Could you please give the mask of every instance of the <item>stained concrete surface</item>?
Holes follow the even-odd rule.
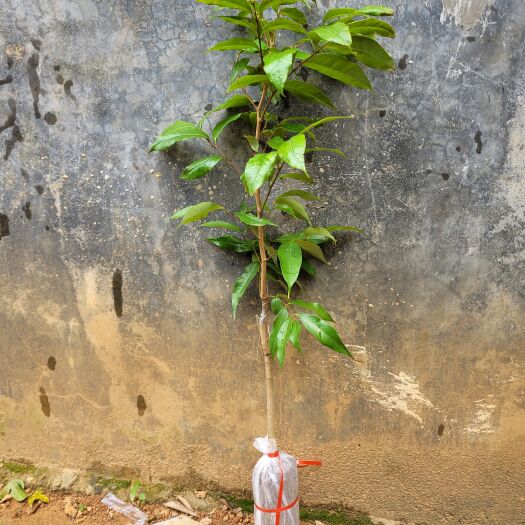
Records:
[[[177,229],[166,220],[173,210],[209,197],[231,204],[239,196],[235,181],[221,170],[200,186],[178,180],[179,171],[202,150],[186,142],[169,156],[145,153],[153,136],[166,124],[178,118],[193,120],[222,98],[230,71],[206,48],[228,33],[220,21],[211,20],[209,8],[189,0],[3,0],[0,4],[0,344],[0,451],[4,458],[183,484],[211,481],[231,490],[250,487],[250,468],[257,457],[250,440],[264,431],[263,371],[256,347],[255,294],[248,295],[236,324],[229,318],[229,290],[243,262],[212,249],[197,228]],[[308,294],[329,306],[359,360],[355,363],[311,345],[301,357],[290,352],[284,371],[276,374],[279,428],[283,447],[296,455],[322,457],[323,469],[301,473],[302,494],[307,503],[346,503],[386,518],[422,523],[525,523],[524,251],[525,199],[524,162],[525,6],[521,0],[384,2],[396,9],[397,40],[386,43],[399,65],[393,74],[370,73],[376,90],[368,95],[321,80],[342,112],[356,114],[355,121],[325,129],[320,140],[348,151],[348,159],[319,156],[308,165],[327,198],[309,209],[318,223],[359,224],[367,232],[360,239],[344,235],[330,254],[331,272],[319,271]],[[242,159],[232,133],[224,133],[227,148]],[[319,1],[320,9],[337,5],[332,1]]]

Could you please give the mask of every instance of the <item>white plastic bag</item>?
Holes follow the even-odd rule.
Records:
[[[297,462],[295,458],[283,452],[277,451],[276,440],[267,437],[254,439],[254,447],[263,454],[254,467],[252,479],[254,502],[254,511],[255,525],[299,525],[298,480]]]
[[[133,525],[145,525],[148,521],[148,516],[135,506],[128,504],[116,497],[113,493],[110,492],[100,501],[104,504],[113,510],[125,516],[133,521]]]

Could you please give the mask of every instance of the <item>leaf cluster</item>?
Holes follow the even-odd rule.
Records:
[[[308,69],[346,85],[365,90],[372,90],[365,68],[392,70],[395,62],[379,42],[379,38],[394,38],[395,30],[382,18],[394,15],[392,8],[380,6],[334,8],[327,11],[321,25],[310,28],[305,11],[310,8],[309,0],[196,0],[215,7],[214,13],[217,18],[240,29],[245,34],[216,43],[209,51],[225,52],[234,57],[227,92],[232,94],[226,100],[206,113],[197,124],[178,120],[164,129],[151,146],[150,151],[163,151],[180,142],[195,139],[207,143],[214,153],[194,161],[181,172],[181,179],[196,180],[206,176],[219,164],[227,164],[244,188],[245,198],[237,211],[207,200],[175,212],[171,218],[181,225],[201,221],[200,227],[227,231],[206,240],[221,249],[247,255],[250,260],[232,288],[232,312],[235,317],[240,300],[257,276],[262,301],[270,301],[275,315],[270,336],[270,352],[282,365],[288,342],[301,351],[300,335],[303,328],[325,346],[343,354],[350,355],[334,326],[333,318],[320,304],[293,299],[293,292],[302,287],[301,275],[315,275],[314,259],[326,263],[322,245],[335,241],[334,232],[342,230],[360,232],[355,226],[313,225],[305,204],[320,198],[306,188],[315,182],[305,165],[305,154],[328,151],[344,156],[339,149],[316,147],[315,135],[319,127],[339,119],[350,119],[353,115],[338,115],[321,118],[299,115],[281,118],[278,103],[284,97],[297,98],[312,104],[334,108],[329,96],[308,77],[305,81],[300,71]],[[253,130],[243,137],[249,157],[244,167],[240,167],[224,153],[219,141],[226,127],[243,122]],[[292,233],[281,233],[278,220],[282,214],[300,226]],[[204,130],[204,124],[214,121],[217,112],[225,112],[223,118],[211,126],[211,133]],[[295,181],[293,190],[283,191],[283,181]],[[287,34],[286,45],[278,45],[279,36]],[[273,294],[267,294],[266,279],[272,283]],[[209,220],[209,214],[221,213],[220,219]]]

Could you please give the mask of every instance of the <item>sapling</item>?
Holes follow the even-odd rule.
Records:
[[[275,438],[272,366],[274,360],[283,365],[289,343],[301,353],[301,334],[304,329],[327,348],[351,357],[351,353],[341,339],[331,315],[321,304],[296,298],[297,289],[302,289],[301,275],[314,275],[316,271],[312,258],[326,263],[322,245],[335,241],[334,232],[349,231],[360,233],[358,228],[348,225],[313,225],[303,203],[320,199],[305,188],[315,183],[305,164],[305,155],[327,152],[344,156],[340,149],[316,147],[315,136],[318,128],[333,121],[352,118],[350,114],[318,118],[294,114],[293,107],[283,119],[284,102],[297,98],[311,104],[334,108],[329,96],[305,73],[310,70],[358,89],[371,90],[371,85],[362,65],[381,70],[394,70],[393,59],[377,41],[378,37],[394,38],[395,32],[391,25],[379,18],[394,15],[392,8],[380,6],[334,8],[327,11],[320,25],[310,28],[304,10],[310,9],[309,0],[196,0],[215,7],[215,17],[234,26],[237,36],[217,43],[209,51],[226,52],[226,60],[233,59],[227,100],[208,111],[196,124],[178,120],[164,129],[151,146],[150,151],[165,151],[178,142],[195,139],[208,144],[213,153],[195,161],[182,170],[181,179],[193,181],[206,176],[219,164],[226,164],[245,192],[237,209],[229,209],[223,204],[213,201],[200,202],[175,212],[171,218],[183,225],[199,221],[201,227],[227,231],[224,235],[207,238],[209,242],[222,249],[237,253],[249,261],[233,286],[231,301],[234,319],[241,299],[257,276],[260,311],[257,317],[260,347],[264,356],[267,406],[267,435]],[[227,126],[241,126],[252,129],[239,142],[238,147],[246,150],[247,161],[242,168],[225,153],[219,139]],[[293,233],[283,233],[280,215],[285,215],[298,226]],[[226,111],[224,118],[216,122],[216,113]],[[208,215],[218,212],[220,218],[209,220]],[[211,132],[204,130],[207,122]]]

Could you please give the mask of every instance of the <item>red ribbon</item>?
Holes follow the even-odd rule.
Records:
[[[260,511],[266,513],[276,513],[275,525],[280,525],[280,514],[292,508],[297,504],[299,497],[289,504],[285,506],[282,506],[282,502],[284,487],[284,471],[283,471],[281,458],[278,450],[275,451],[266,455],[271,458],[278,458],[280,471],[279,491],[278,494],[277,507],[273,509],[266,509],[260,506],[255,503],[255,508]],[[321,466],[321,461],[317,460],[299,460],[297,462],[297,467],[316,466]]]

